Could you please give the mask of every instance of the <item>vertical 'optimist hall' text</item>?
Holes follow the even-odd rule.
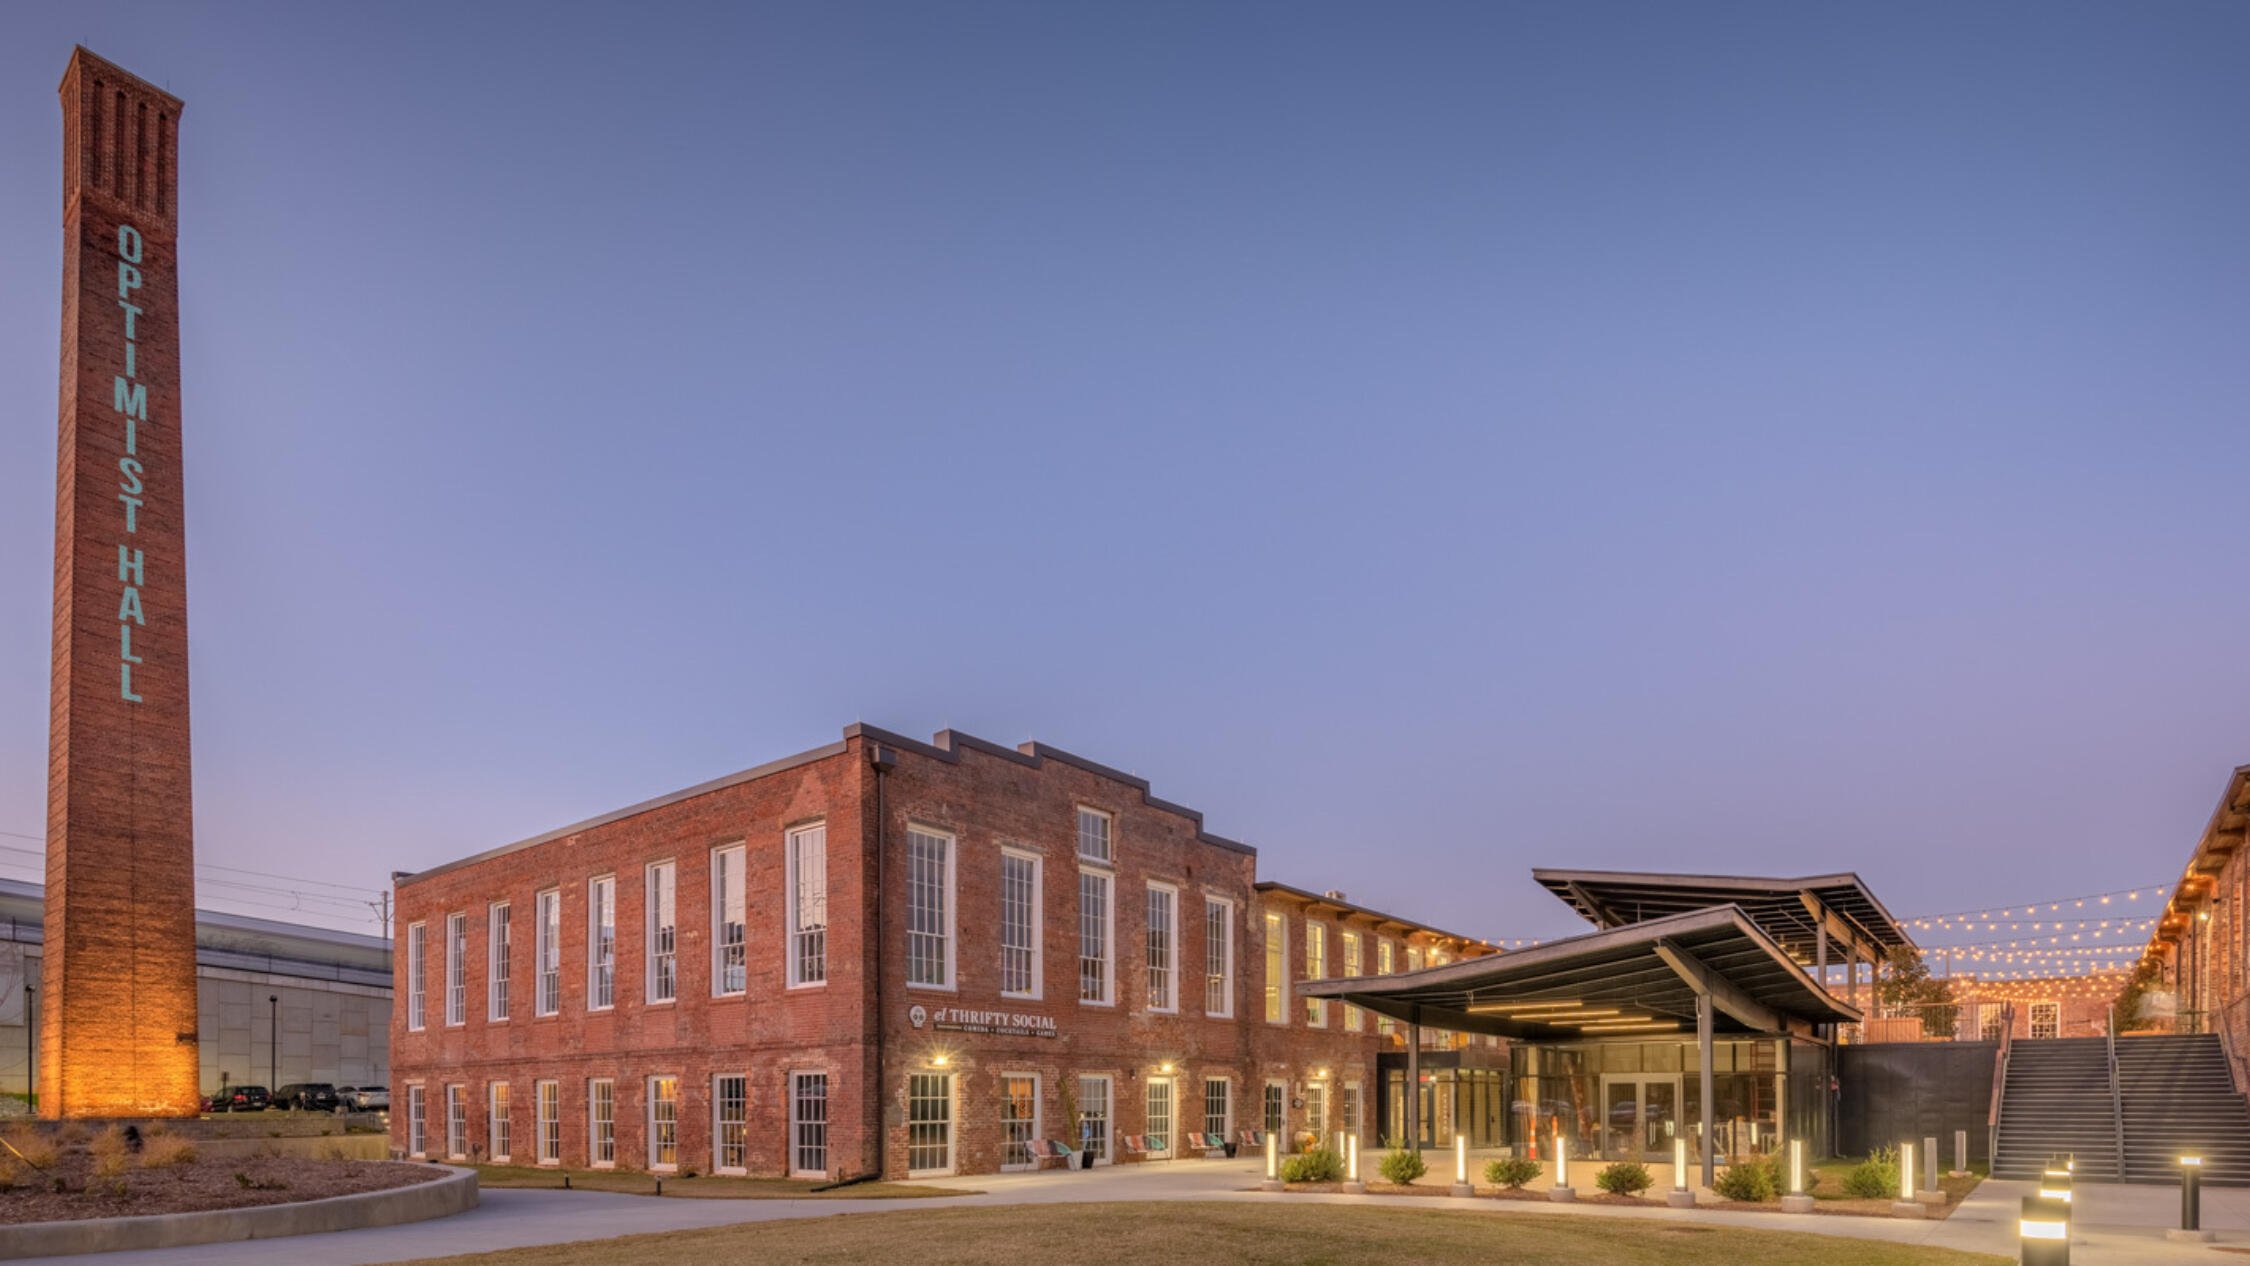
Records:
[[[118,578],[122,588],[118,610],[120,645],[120,698],[133,704],[144,701],[134,690],[133,669],[144,661],[133,650],[134,628],[147,626],[139,590],[146,584],[144,551],[131,543],[138,532],[138,514],[144,502],[144,468],[139,455],[138,426],[148,421],[147,388],[139,379],[137,350],[138,320],[145,311],[132,300],[144,283],[140,267],[144,246],[141,234],[130,225],[119,225],[117,290],[124,328],[124,372],[114,377],[113,409],[123,416],[124,452],[119,461],[119,501],[123,504],[126,541],[118,543]]]

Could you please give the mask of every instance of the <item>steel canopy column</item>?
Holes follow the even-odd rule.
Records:
[[[1411,1008],[1408,1024],[1408,1043],[1407,1084],[1405,1096],[1405,1149],[1413,1151],[1420,1151],[1419,1092],[1419,1055],[1421,1032],[1418,1006]]]
[[[1700,1114],[1701,1122],[1701,1183],[1709,1189],[1715,1181],[1713,1110],[1714,1082],[1713,1001],[1708,991],[1697,995],[1697,1037],[1699,1052]]]

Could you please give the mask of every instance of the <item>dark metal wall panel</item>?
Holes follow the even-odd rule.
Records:
[[[1988,1114],[1998,1043],[1974,1042],[1849,1044],[1838,1051],[1838,1148],[1843,1155],[1861,1156],[1875,1147],[1937,1136],[1943,1162],[1951,1164],[1954,1130],[1968,1130],[1971,1161],[1986,1161]]]

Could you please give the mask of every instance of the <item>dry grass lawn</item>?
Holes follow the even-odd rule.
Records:
[[[940,1197],[967,1194],[961,1190],[895,1182],[868,1182],[823,1192],[814,1189],[827,1184],[813,1180],[703,1176],[665,1176],[659,1193],[657,1180],[647,1173],[607,1170],[567,1170],[539,1167],[476,1165],[480,1187],[562,1189],[567,1181],[571,1189],[663,1197],[738,1199],[852,1199]]]
[[[1369,1262],[1493,1263],[1508,1266],[1873,1266],[2002,1266],[2008,1258],[1860,1240],[1633,1219],[1543,1215],[1500,1216],[1323,1205],[1201,1202],[1040,1205],[862,1214],[771,1222],[426,1260],[405,1266],[619,1266],[663,1262],[755,1262],[765,1266],[912,1262],[916,1266],[984,1266],[996,1262],[1086,1262],[1114,1266],[1176,1266],[1184,1262],[1225,1263],[1229,1266],[1362,1266]]]

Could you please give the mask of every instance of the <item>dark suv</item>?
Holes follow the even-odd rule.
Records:
[[[255,1085],[235,1085],[223,1093],[220,1099],[220,1110],[229,1112],[252,1111],[262,1111],[268,1107],[270,1097],[266,1087]]]
[[[285,1110],[333,1112],[339,1101],[335,1087],[328,1083],[295,1083],[282,1086],[272,1097],[272,1106]]]

